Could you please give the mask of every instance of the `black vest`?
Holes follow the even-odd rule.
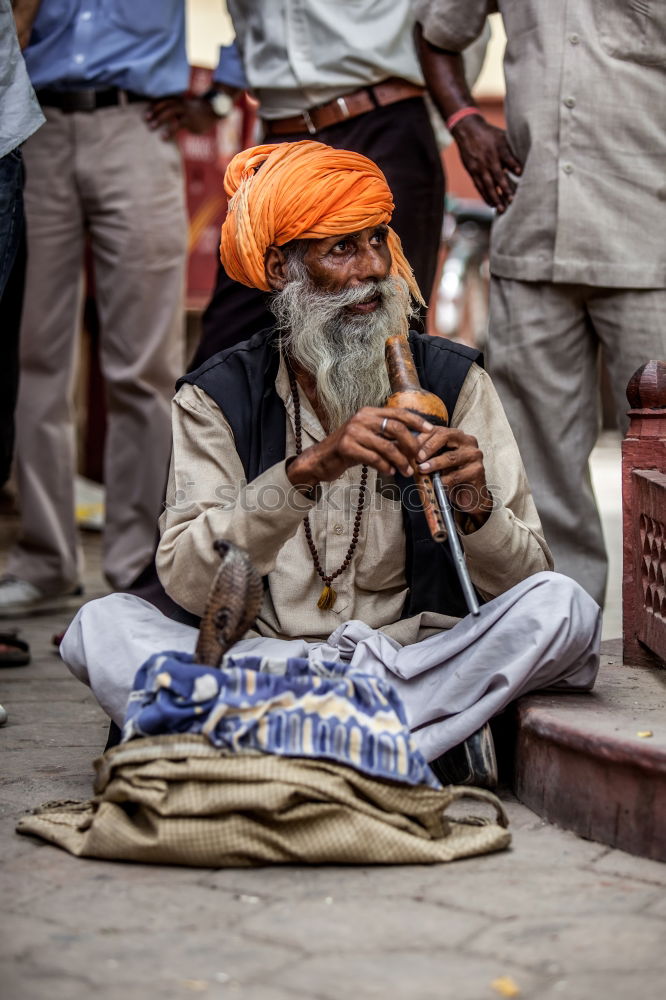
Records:
[[[276,332],[272,330],[257,333],[249,340],[213,356],[198,369],[179,380],[178,387],[185,382],[198,386],[217,403],[231,427],[247,481],[251,482],[261,473],[286,457],[286,430],[285,409],[275,387],[279,364]],[[433,611],[462,617],[468,613],[448,545],[433,542],[420,505],[414,501],[415,491],[413,480],[396,476],[403,504],[403,515],[406,539],[406,575],[409,591],[403,611],[403,618],[424,611]],[[472,362],[483,363],[479,352],[447,340],[410,331],[409,340],[421,386],[441,397],[449,414],[453,413],[459,393]]]

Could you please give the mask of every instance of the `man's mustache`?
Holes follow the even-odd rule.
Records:
[[[320,292],[326,299],[326,303],[333,309],[343,309],[353,306],[367,303],[377,298],[383,298],[394,293],[393,283],[390,278],[366,281],[361,285],[352,287],[335,292]]]

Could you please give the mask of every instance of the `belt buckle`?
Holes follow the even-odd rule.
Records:
[[[351,113],[344,97],[340,97],[335,100],[339,109],[343,116],[343,121],[351,117]]]
[[[318,132],[311,117],[308,111],[304,110],[302,113],[302,116],[306,125],[308,131],[310,135],[314,135]]]

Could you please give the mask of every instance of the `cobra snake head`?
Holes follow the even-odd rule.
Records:
[[[240,640],[254,622],[261,606],[263,595],[263,581],[244,550],[223,538],[212,543],[222,560],[211,586],[201,624],[195,655],[197,662],[219,667],[223,656],[233,644]]]

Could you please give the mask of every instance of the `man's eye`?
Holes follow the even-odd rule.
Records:
[[[348,248],[349,245],[347,240],[342,240],[337,243],[331,248],[333,252],[337,253],[341,253],[345,252]]]
[[[387,236],[386,230],[377,230],[373,235],[372,239],[377,243],[382,243],[386,242]]]

